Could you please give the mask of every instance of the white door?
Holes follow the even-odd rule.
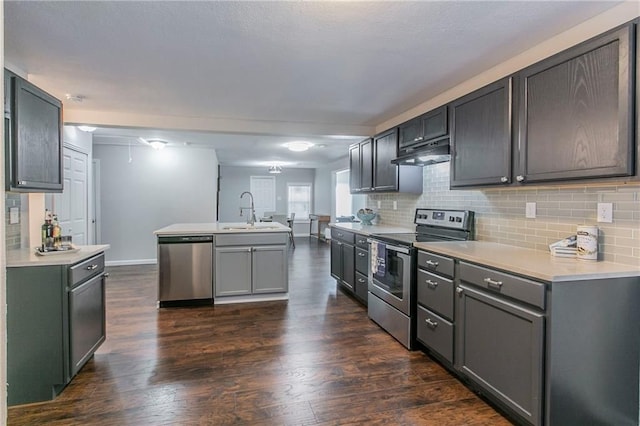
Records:
[[[69,148],[65,147],[63,153],[64,181],[64,188],[63,193],[54,195],[54,211],[57,215],[61,229],[62,235],[71,235],[73,244],[76,245],[86,245],[88,240],[87,236],[88,224],[88,158],[87,154],[76,151]]]

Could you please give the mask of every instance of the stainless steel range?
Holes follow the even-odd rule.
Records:
[[[418,208],[415,213],[414,222],[416,226],[416,233],[384,234],[373,234],[370,238],[370,263],[368,285],[368,316],[406,347],[410,350],[414,348],[416,305],[415,301],[416,287],[416,250],[413,246],[413,242],[448,241],[461,241],[474,239],[474,212],[465,210],[442,210],[423,208]]]

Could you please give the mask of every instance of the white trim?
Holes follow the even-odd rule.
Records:
[[[140,265],[157,264],[157,259],[135,259],[133,260],[121,260],[107,261],[105,262],[105,266],[119,266]]]
[[[278,293],[280,294],[268,295],[258,295],[238,296],[234,296],[214,298],[214,305],[218,305],[238,303],[253,302],[275,301],[286,300],[290,299],[288,293]]]

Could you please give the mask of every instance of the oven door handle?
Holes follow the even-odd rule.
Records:
[[[386,250],[389,250],[398,252],[406,254],[409,254],[410,252],[408,248],[390,245],[388,243],[377,240],[369,239],[368,242],[374,242],[382,244],[386,245],[385,246]]]

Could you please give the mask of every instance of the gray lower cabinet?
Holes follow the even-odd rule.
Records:
[[[355,236],[355,280],[354,284],[356,297],[364,304],[367,305],[368,301],[368,278],[370,265],[369,252],[369,244],[366,236],[357,233]]]
[[[261,234],[224,235],[215,237],[214,262],[215,277],[214,281],[215,295],[217,297],[272,293],[283,293],[288,291],[288,257],[287,234],[283,233]],[[252,245],[246,245],[251,241]]]
[[[353,294],[355,289],[355,233],[339,229],[332,228],[331,231],[331,276],[336,279],[339,285],[346,289],[349,293]]]

